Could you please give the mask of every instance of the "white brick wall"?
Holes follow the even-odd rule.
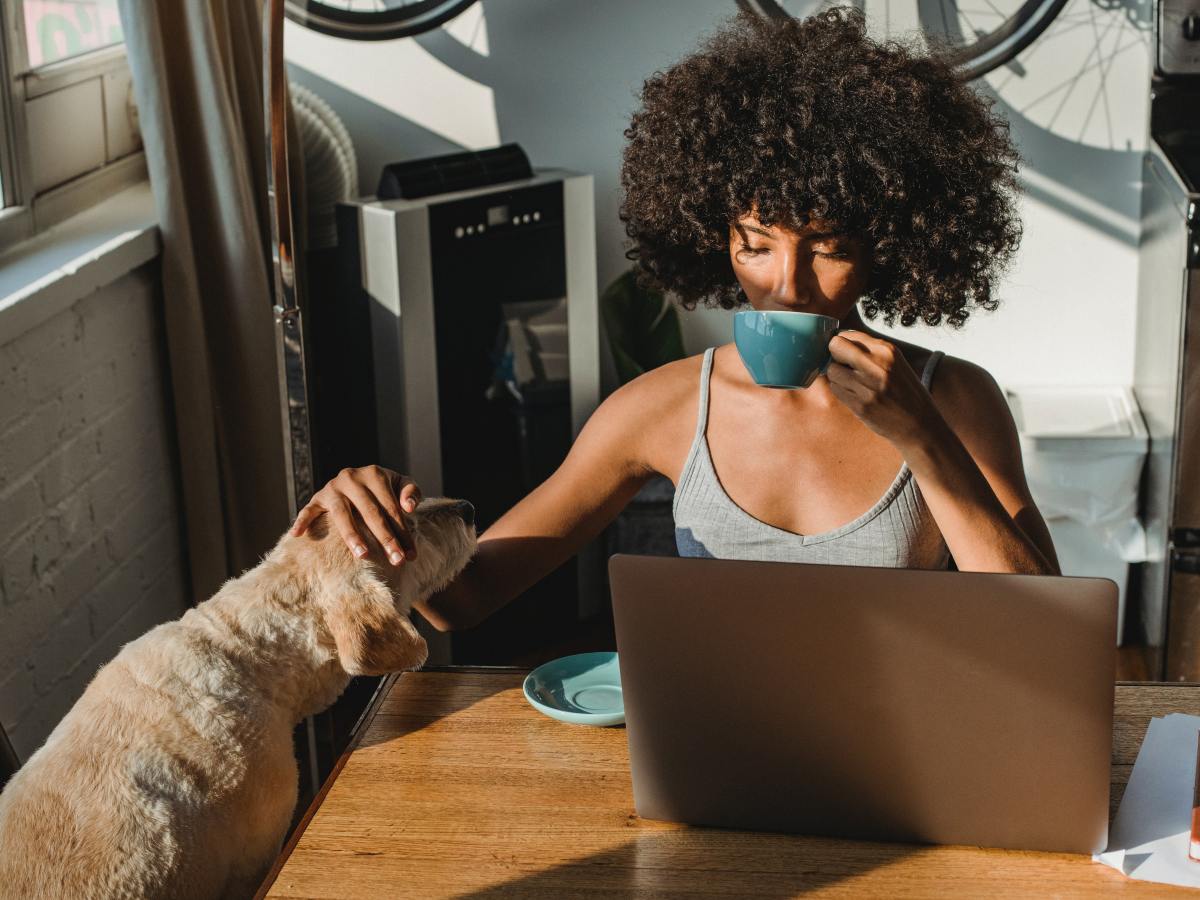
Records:
[[[0,333],[0,719],[22,760],[37,748],[81,693],[93,674],[124,644],[155,624],[181,615],[188,601],[160,318],[157,267],[150,265],[124,276],[29,331],[8,339]]]

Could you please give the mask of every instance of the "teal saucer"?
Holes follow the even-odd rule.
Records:
[[[552,718],[569,723],[602,726],[620,725],[625,722],[618,658],[615,652],[607,651],[573,655],[550,661],[534,669],[524,680],[523,691],[527,700],[535,709]]]

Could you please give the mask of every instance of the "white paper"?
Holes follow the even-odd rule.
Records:
[[[1183,886],[1200,887],[1200,863],[1187,858],[1200,716],[1172,714],[1151,721],[1110,831],[1108,848],[1093,859],[1116,868],[1131,878]]]

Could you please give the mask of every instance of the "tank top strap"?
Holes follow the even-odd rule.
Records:
[[[705,434],[708,414],[711,372],[713,364],[715,348],[709,347],[705,352],[701,367],[699,400],[696,431],[693,441],[694,445],[702,440]]]
[[[930,390],[933,375],[937,365],[944,355],[942,351],[938,350],[932,352],[928,358],[923,370],[921,381],[926,390]]]

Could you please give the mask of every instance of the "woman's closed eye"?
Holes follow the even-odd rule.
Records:
[[[852,242],[847,239],[839,237],[826,237],[812,242],[810,246],[815,255],[826,258],[841,259],[847,259],[852,256],[854,246]]]
[[[848,259],[851,254],[847,251],[842,249],[834,248],[818,249],[814,248],[812,252],[817,256],[825,258],[838,259]],[[771,252],[771,248],[762,246],[753,246],[747,243],[742,243],[738,250],[739,254],[746,254],[752,256],[759,256],[767,254]]]

